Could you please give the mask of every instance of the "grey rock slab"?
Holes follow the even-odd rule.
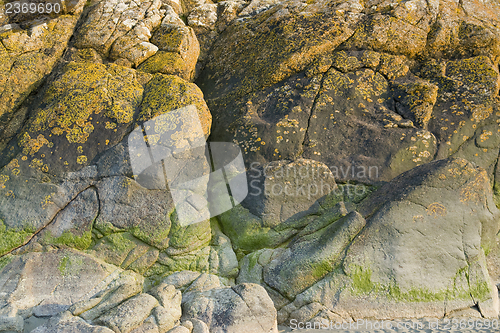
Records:
[[[53,315],[85,297],[86,293],[91,291],[114,270],[111,266],[101,262],[85,254],[70,250],[56,250],[45,253],[31,253],[14,257],[11,262],[0,271],[0,292],[5,293],[7,299],[10,304],[20,310],[29,310],[36,306],[35,311],[42,315]]]
[[[248,174],[250,182],[250,193],[242,204],[253,214],[263,219],[264,225],[273,227],[290,219],[297,219],[306,215],[316,213],[320,207],[317,201],[337,189],[334,176],[329,168],[321,162],[301,158],[292,162],[284,160],[272,162],[264,165],[254,164]]]
[[[19,316],[16,308],[9,304],[7,304],[0,309],[0,331],[4,332],[5,331],[23,332],[24,326],[24,322],[23,317]]]
[[[158,301],[152,296],[148,294],[142,293],[127,300],[93,321],[97,324],[111,328],[113,331],[123,333],[128,333],[139,326],[149,316],[152,309],[158,305]]]
[[[304,235],[296,238],[283,254],[269,263],[264,269],[263,274],[264,280],[268,285],[277,290],[287,297],[292,298],[312,285],[334,269],[338,263],[343,251],[363,228],[366,223],[365,219],[357,212],[353,212],[348,215],[313,233]]]
[[[162,249],[166,248],[165,240],[171,227],[170,215],[172,214],[174,207],[170,193],[166,191],[154,191],[148,190],[140,186],[136,181],[124,176],[103,178],[96,186],[98,190],[100,203],[100,213],[95,223],[97,229],[105,231],[111,227],[123,230],[135,228],[133,233],[139,238],[150,245],[157,246]]]
[[[45,236],[48,243],[54,238],[61,237],[64,233],[72,235],[72,236],[81,237],[91,232],[93,223],[98,214],[99,206],[96,189],[90,188],[82,192],[63,209],[58,213],[54,219],[43,231],[39,233],[39,236],[43,242]]]
[[[361,208],[361,212],[369,217],[367,226],[350,245],[343,263],[343,270],[354,280],[353,287],[357,293],[371,295],[384,294],[388,297],[404,302],[432,303],[441,304],[441,308],[434,315],[439,315],[444,312],[445,303],[447,311],[469,307],[481,301],[492,300],[492,304],[498,304],[497,293],[492,293],[494,286],[489,275],[483,249],[489,247],[500,229],[499,220],[500,213],[493,203],[490,183],[486,171],[462,159],[450,159],[433,162],[416,168],[401,175],[366,199]]]
[[[129,298],[141,292],[143,284],[144,278],[140,275],[130,271],[124,271],[121,274],[104,286],[95,294],[90,296],[89,298],[83,299],[80,303],[74,304],[70,310],[73,312],[79,308],[82,310],[86,308],[90,308],[79,315],[87,321],[91,321],[102,315],[103,315]],[[92,299],[99,299],[99,302],[94,307]]]
[[[89,324],[79,317],[74,317],[67,313],[62,313],[61,315],[51,318],[48,322],[43,325],[36,328],[30,332],[37,333],[113,333],[113,331],[108,328],[100,326],[94,325]]]
[[[190,319],[193,318],[198,319],[206,323],[209,328],[210,332],[219,333],[237,333],[277,332],[276,311],[272,302],[265,289],[258,285],[254,284],[241,284],[231,288],[212,289],[208,291],[200,292],[188,302],[184,303],[183,308],[183,316]]]

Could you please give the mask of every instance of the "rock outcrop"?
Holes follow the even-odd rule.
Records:
[[[60,11],[9,13],[9,2],[0,0],[0,325],[0,332],[190,333],[241,332],[276,333],[278,324],[344,320],[466,316],[490,318],[499,317],[500,259],[500,4],[495,0],[432,1],[226,0],[102,0],[61,2]]]

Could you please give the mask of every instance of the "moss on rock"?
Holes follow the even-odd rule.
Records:
[[[11,262],[13,258],[9,255],[3,255],[5,256],[0,256],[0,271]]]
[[[458,271],[456,276],[450,282],[451,288],[435,291],[431,291],[424,287],[412,287],[404,291],[394,282],[386,285],[372,281],[372,272],[370,268],[356,265],[348,276],[351,278],[351,291],[353,295],[359,295],[383,296],[391,300],[399,302],[426,302],[462,300],[485,300],[489,298],[491,291],[486,280],[478,283],[464,286],[459,283],[460,277],[464,274],[468,277],[469,266]]]
[[[26,243],[32,236],[36,230],[31,227],[26,227],[22,229],[18,229],[7,227],[1,219],[0,222],[0,256],[2,256],[16,248]]]
[[[84,232],[83,235],[79,236],[72,233],[72,232],[68,230],[63,232],[61,236],[57,237],[53,237],[50,232],[45,233],[43,238],[41,242],[44,244],[61,245],[67,246],[73,248],[80,250],[84,250],[89,248],[92,243],[92,232],[88,231]]]

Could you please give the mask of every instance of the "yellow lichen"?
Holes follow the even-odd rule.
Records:
[[[429,216],[434,216],[432,217],[437,218],[439,216],[445,216],[447,213],[446,207],[441,204],[436,202],[431,204],[427,207],[426,211]]]
[[[87,161],[87,156],[83,155],[81,155],[77,157],[77,163],[80,164],[85,164]]]

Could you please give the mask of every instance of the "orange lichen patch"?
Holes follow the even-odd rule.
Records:
[[[395,84],[396,92],[400,93],[402,98],[398,98],[402,104],[409,108],[415,119],[414,119],[419,126],[426,128],[431,118],[434,106],[437,100],[438,92],[438,86],[423,80],[419,80],[411,83],[406,82],[401,84]]]
[[[106,122],[105,124],[105,128],[108,129],[112,129],[116,128],[117,124],[112,122]]]
[[[51,127],[51,133],[56,135],[67,134],[68,141],[72,143],[77,142],[81,143],[85,142],[94,129],[91,118],[92,114],[100,114],[104,109],[106,116],[120,123],[131,123],[135,109],[134,103],[139,104],[142,93],[142,87],[136,82],[132,81],[126,82],[120,77],[113,76],[114,72],[125,76],[131,73],[122,73],[111,65],[107,66],[101,64],[85,63],[68,63],[58,80],[54,81],[47,91],[44,101],[49,107],[40,109],[32,123],[31,131],[40,131]]]
[[[211,52],[211,59],[208,63],[204,76],[213,76],[210,80],[206,80],[208,99],[217,98],[228,93],[240,96],[271,86],[304,69],[317,57],[331,52],[352,34],[351,24],[360,19],[356,16],[348,16],[330,11],[326,13],[306,11],[293,16],[289,13],[297,9],[290,9],[290,2],[282,2],[271,8],[256,15],[248,21],[229,25],[224,34],[224,38],[219,39]],[[233,64],[231,75],[227,75],[228,64]],[[224,90],[221,95],[221,88]],[[240,42],[245,39],[245,43]]]
[[[175,115],[167,113],[155,119],[154,126],[154,132],[160,134],[162,134],[172,130],[176,128],[179,123],[180,119],[178,119]]]
[[[31,168],[38,169],[44,172],[48,172],[48,165],[46,164],[44,164],[43,160],[35,158],[33,160],[32,158],[30,165],[29,165]]]
[[[341,95],[345,93],[354,86],[355,81],[347,75],[340,72],[334,69],[330,69],[327,73],[324,78],[323,84],[324,88],[323,90],[328,90],[332,91],[336,95]],[[318,101],[318,103],[322,102],[325,106],[330,100],[331,102],[331,98],[325,94],[321,94],[319,98],[323,98],[327,100],[322,101]]]
[[[52,199],[52,195],[48,194],[50,195],[45,196],[45,197],[42,201],[41,203],[42,209],[45,209],[50,205],[55,203],[50,199]]]
[[[472,113],[472,119],[476,121],[477,122],[479,122],[490,117],[493,112],[493,108],[491,105],[487,106],[483,105],[480,105],[475,108],[474,109]]]
[[[82,128],[78,127],[75,125],[72,129],[68,130],[66,136],[68,142],[73,143],[84,143],[87,141],[89,134],[84,132]]]
[[[483,130],[483,132],[480,136],[481,143],[482,142],[483,142],[489,139],[492,134],[493,134],[492,131],[489,131]]]
[[[411,24],[391,15],[374,14],[360,26],[353,35],[346,43],[347,48],[369,49],[397,54],[402,54],[412,56],[424,49],[426,45],[426,33],[422,30]]]
[[[39,151],[43,146],[44,145],[49,143],[49,141],[41,134],[38,135],[36,139],[32,139],[28,133],[24,133],[20,141],[20,144],[23,148],[23,153],[27,155],[33,155]]]
[[[6,187],[5,184],[10,178],[8,175],[2,175],[4,174],[0,175],[0,188],[2,188],[2,189]]]
[[[124,178],[124,179],[121,185],[125,188],[130,186],[132,184],[132,180],[129,178]]]
[[[376,98],[386,92],[388,88],[388,83],[382,75],[373,71],[369,69],[366,69],[355,72],[358,77],[356,80],[356,92],[360,94],[361,97],[369,102],[373,102],[370,98]],[[364,108],[364,105],[360,106]]]
[[[276,122],[276,126],[281,127],[298,127],[299,125],[299,124],[298,120],[294,119],[288,119],[289,115],[284,115],[286,116],[277,123]]]
[[[398,56],[390,54],[384,53],[380,53],[380,64],[377,70],[384,75],[390,80],[396,79],[396,78],[404,76],[408,73],[409,69],[407,62],[407,58],[404,56]]]
[[[436,202],[429,205],[426,210],[427,214],[427,215],[432,216],[435,218],[439,217],[440,216],[444,216],[447,214],[447,210],[446,207],[441,204],[437,202]]]
[[[81,155],[77,157],[77,163],[80,164],[85,164],[87,161],[87,156],[83,155]]]
[[[19,162],[17,158],[12,160],[6,165],[7,170],[8,169],[12,169],[21,167],[19,166]]]
[[[122,140],[129,126],[134,120],[142,100],[143,88],[137,81],[138,74],[134,70],[114,65],[105,65],[97,63],[81,62],[70,62],[64,66],[58,74],[47,85],[45,92],[29,120],[26,126],[27,130],[19,136],[18,144],[22,149],[25,156],[22,160],[39,167],[42,171],[50,169],[54,174],[64,171],[75,170],[91,160],[99,153],[106,149],[105,144],[114,144]],[[46,165],[40,165],[36,159],[44,159],[44,155],[51,158],[45,161]],[[83,150],[87,159],[84,164],[83,154]]]
[[[499,88],[498,73],[494,65],[488,57],[483,56],[476,57],[449,62],[446,69],[446,75],[451,78],[460,81],[463,85],[463,87],[472,91],[475,93],[491,95],[497,93]]]
[[[461,189],[460,194],[460,200],[462,203],[471,202],[478,204],[486,204],[486,196],[485,189],[489,188],[489,179],[486,170],[481,170],[478,174]]]
[[[340,52],[335,52],[332,59],[332,65],[343,72],[348,72],[356,70],[362,67],[363,64],[355,57],[346,53],[345,51],[338,51]]]
[[[55,128],[52,128],[51,133],[52,131],[52,134],[56,135],[60,135],[64,133],[64,132],[61,128],[57,127],[53,127]]]
[[[10,115],[39,85],[44,76],[51,72],[56,62],[60,59],[69,39],[73,33],[75,24],[79,15],[64,15],[44,22],[40,22],[28,30],[17,28],[2,33],[0,37],[0,56],[2,60],[0,64],[0,83],[3,92],[0,97],[0,115]]]
[[[114,104],[106,113],[106,114],[109,118],[116,119],[118,123],[130,123],[133,119],[133,115],[134,111],[133,108],[129,107],[125,107]]]
[[[413,216],[413,222],[416,223],[420,223],[425,221],[424,216],[422,215],[415,215],[417,216]]]

